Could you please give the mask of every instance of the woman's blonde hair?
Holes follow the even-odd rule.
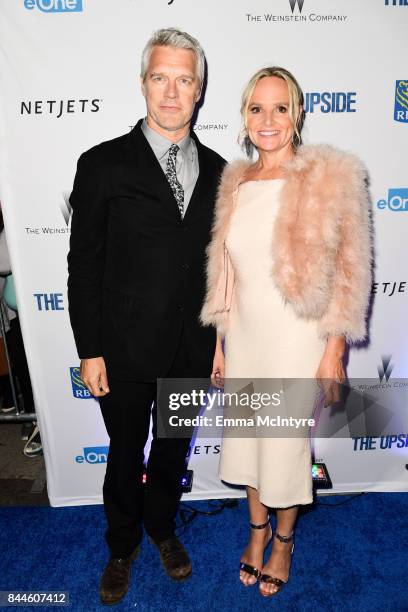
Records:
[[[247,128],[247,116],[249,104],[254,90],[259,80],[265,77],[275,76],[282,79],[287,83],[289,94],[289,113],[294,129],[292,144],[295,151],[302,143],[301,133],[303,126],[305,117],[303,92],[294,76],[287,70],[281,67],[273,66],[264,68],[256,72],[249,81],[243,92],[240,111],[241,113],[243,124],[239,138],[239,142],[249,158],[251,157],[255,148],[248,135]]]

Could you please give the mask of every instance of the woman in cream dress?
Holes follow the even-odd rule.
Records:
[[[315,320],[305,321],[297,317],[289,304],[285,304],[274,284],[271,274],[271,243],[275,218],[280,204],[279,195],[284,183],[284,178],[247,180],[239,186],[236,207],[226,239],[226,245],[235,273],[234,293],[224,347],[225,355],[225,393],[236,392],[251,380],[255,393],[275,393],[283,390],[279,406],[265,411],[259,410],[254,414],[287,417],[310,418],[319,394],[314,378],[325,348],[325,341],[318,336]],[[257,490],[260,502],[266,507],[283,508],[312,502],[311,454],[309,437],[302,437],[302,429],[293,433],[293,437],[288,438],[279,430],[272,430],[267,426],[259,426],[256,437],[251,437],[251,432],[243,432],[244,438],[233,429],[224,434],[219,472],[221,479],[231,484],[246,484]],[[234,404],[228,411],[228,416],[234,417]]]
[[[280,379],[297,379],[297,384],[285,395],[287,414],[310,418],[318,395],[317,379],[339,381],[344,380],[343,359],[346,341],[359,341],[365,337],[365,320],[370,284],[370,267],[368,209],[362,167],[356,157],[325,145],[300,146],[304,117],[302,92],[294,76],[283,68],[265,68],[253,76],[244,92],[241,109],[243,121],[243,144],[249,157],[255,147],[258,153],[258,160],[233,162],[224,171],[219,190],[212,241],[209,247],[207,294],[201,315],[202,323],[216,325],[218,334],[212,377],[225,379],[225,390],[242,387],[242,380],[253,379],[254,391],[268,391]],[[313,502],[309,436],[264,434],[255,428],[253,436],[224,435],[220,463],[220,477],[228,483],[246,485],[251,528],[249,542],[240,558],[240,580],[246,586],[259,582],[260,592],[267,597],[277,593],[288,580],[293,542],[293,532],[299,505]],[[264,564],[264,554],[273,534],[267,514],[270,507],[277,509],[277,524],[270,557]],[[226,340],[223,354],[222,335]]]

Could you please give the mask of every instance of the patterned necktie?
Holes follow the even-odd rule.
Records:
[[[183,216],[184,210],[184,191],[182,186],[177,178],[176,171],[176,161],[177,153],[179,150],[179,146],[175,144],[172,144],[169,151],[165,174],[168,181],[172,190],[180,211],[181,216]]]

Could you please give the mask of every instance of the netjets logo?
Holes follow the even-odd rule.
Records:
[[[289,0],[291,11],[293,13],[295,9],[296,4],[297,5],[300,13],[301,13],[303,8],[304,2],[304,0]]]
[[[377,368],[380,382],[382,382],[384,378],[387,383],[389,379],[394,366],[390,363],[391,361],[391,355],[385,355],[380,357],[382,362]]]

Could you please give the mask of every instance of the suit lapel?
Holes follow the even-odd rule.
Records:
[[[177,202],[161,166],[141,129],[142,120],[140,119],[129,135],[133,147],[136,153],[138,162],[143,172],[141,179],[145,186],[147,192],[157,196],[164,206],[176,220],[183,222],[192,218],[199,212],[201,208],[202,200],[205,199],[214,178],[212,175],[209,161],[204,149],[194,132],[191,132],[191,136],[196,144],[199,164],[199,174],[189,203],[183,219],[181,219]]]
[[[143,173],[141,180],[146,186],[147,192],[158,197],[166,209],[171,212],[171,215],[181,220],[178,205],[171,188],[161,166],[141,129],[141,125],[143,120],[139,120],[130,133],[131,141],[136,150],[137,157]]]
[[[193,192],[184,217],[183,221],[187,221],[198,214],[202,207],[202,202],[208,195],[211,182],[211,175],[209,161],[204,149],[195,134],[192,131],[191,135],[197,147],[199,166],[199,173]]]

